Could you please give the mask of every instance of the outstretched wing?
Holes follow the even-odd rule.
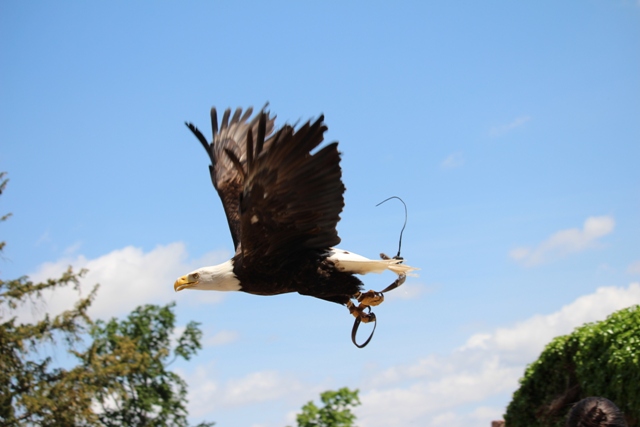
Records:
[[[344,203],[343,195],[345,188],[341,180],[340,157],[336,141],[311,154],[323,142],[323,133],[327,130],[322,116],[314,122],[309,122],[296,130],[290,126],[285,126],[265,142],[270,118],[261,113],[256,139],[253,128],[247,132],[246,146],[242,153],[246,154],[246,163],[242,164],[242,159],[229,150],[227,152],[238,173],[245,176],[240,206],[241,236],[241,250],[244,264],[259,270],[261,265],[272,265],[271,261],[277,259],[276,265],[283,266],[300,251],[326,249],[341,242],[336,229]]]
[[[205,149],[211,160],[210,170],[211,180],[221,199],[236,250],[241,240],[240,208],[239,210],[240,197],[244,186],[244,175],[239,172],[226,152],[227,150],[234,153],[238,162],[244,166],[247,158],[246,147],[246,139],[250,130],[254,134],[258,133],[259,118],[264,117],[264,123],[262,130],[266,138],[273,132],[275,117],[269,117],[269,113],[263,111],[249,121],[253,109],[249,108],[243,113],[241,108],[236,109],[232,117],[230,109],[225,110],[219,127],[216,108],[211,108],[212,142],[208,142],[202,133],[192,123],[186,123],[189,129],[193,132]]]

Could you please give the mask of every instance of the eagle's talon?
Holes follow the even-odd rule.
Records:
[[[350,300],[347,306],[351,315],[353,315],[357,319],[364,323],[369,323],[376,320],[375,314],[371,312],[371,307],[366,304],[361,304],[357,306],[352,302]],[[367,308],[369,312],[367,313],[363,312]]]
[[[374,322],[376,321],[376,317],[374,313],[372,312],[367,314],[363,313],[361,314],[360,319],[362,323],[367,323]]]
[[[372,291],[374,290],[370,290],[365,293],[360,293],[357,297],[357,301],[363,305],[370,306],[376,306],[380,304],[384,301],[384,294],[380,292]]]
[[[347,306],[351,315],[352,315],[356,318],[360,318],[364,315],[363,312],[365,306],[361,305],[357,306],[352,302],[350,300],[347,304]]]

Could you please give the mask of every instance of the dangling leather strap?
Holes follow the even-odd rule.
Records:
[[[352,330],[351,338],[354,345],[359,348],[365,347],[371,340],[376,329],[377,321],[375,314],[371,312],[370,306],[365,307],[369,310],[367,316],[375,322],[373,329],[370,335],[364,343],[360,345],[356,342],[356,336],[359,326],[362,321],[360,316],[356,317]],[[398,252],[392,259],[400,260],[400,264],[404,261],[400,254],[401,252],[402,235],[407,222],[407,208],[405,202],[399,197],[393,196],[388,198],[376,205],[378,206],[393,198],[400,200],[404,206],[405,212],[405,221],[400,233]],[[400,277],[390,285],[380,292],[384,293],[394,289],[401,285],[404,281],[405,276],[403,274],[401,279]],[[391,259],[386,255],[380,254],[382,259]]]
[[[394,289],[398,287],[400,282],[401,281],[397,280],[395,281],[384,289],[384,290],[381,291],[381,293],[385,293]]]
[[[375,331],[377,324],[377,320],[375,314],[371,312],[371,307],[367,306],[368,311],[367,316],[373,320],[374,324],[373,330],[367,340],[363,344],[359,345],[356,340],[357,331],[361,322],[361,318],[358,316],[355,320],[352,330],[351,338],[353,343],[356,347],[361,348],[365,347],[371,340]],[[381,293],[385,293],[394,289],[398,287],[404,280],[405,277],[403,273],[398,279],[381,291]]]
[[[374,326],[372,331],[370,335],[364,343],[358,344],[356,340],[357,331],[361,322],[361,317],[356,317],[352,330],[351,337],[354,345],[359,348],[364,348],[371,340],[374,334],[377,324],[377,320],[375,314],[371,312],[371,308],[367,306],[366,308],[369,310],[368,316],[373,317]]]

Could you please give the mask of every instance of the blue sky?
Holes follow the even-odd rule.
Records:
[[[192,420],[210,419],[222,426],[276,427],[294,423],[294,412],[322,391],[346,386],[361,389],[360,425],[367,427],[402,425],[485,425],[502,414],[526,364],[532,362],[549,339],[640,300],[640,3],[628,0],[576,2],[222,2],[158,3],[2,2],[0,10],[0,170],[9,172],[10,185],[0,201],[0,210],[14,215],[0,230],[7,245],[0,270],[4,279],[27,274],[37,279],[53,276],[70,264],[91,269],[84,284],[102,283],[93,314],[104,317],[123,315],[139,304],[176,302],[180,325],[195,320],[202,322],[206,345],[197,358],[177,366],[189,383]],[[374,205],[394,194],[408,203],[409,219],[403,243],[403,257],[422,271],[376,310],[380,324],[371,345],[360,351],[349,342],[351,318],[343,307],[295,295],[273,297],[189,292],[173,293],[174,278],[204,264],[221,262],[231,255],[232,243],[219,200],[210,184],[205,153],[182,123],[190,120],[209,135],[209,108],[261,106],[268,101],[280,124],[326,115],[328,141],[340,140],[346,203],[338,228],[342,247],[369,257],[395,252],[403,215],[401,204]],[[394,279],[389,275],[363,278],[367,286],[380,290]],[[73,295],[50,296],[49,311],[61,309]]]

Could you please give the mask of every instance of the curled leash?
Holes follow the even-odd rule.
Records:
[[[402,260],[403,259],[400,255],[401,251],[401,245],[403,233],[406,226],[408,215],[407,211],[407,207],[405,203],[400,197],[396,196],[392,196],[384,200],[376,205],[376,207],[392,199],[398,199],[404,206],[405,214],[405,218],[403,226],[400,233],[399,242],[399,246],[398,250],[397,255],[392,258],[394,259],[398,259]]]
[[[362,321],[361,317],[356,317],[351,334],[352,341],[355,346],[359,348],[364,348],[371,340],[377,327],[377,319],[370,306],[364,307],[369,310],[366,316],[367,319],[366,323],[373,321],[374,325],[371,333],[364,343],[358,344],[356,340],[357,331]],[[401,245],[403,232],[406,226],[408,214],[407,213],[407,208],[405,203],[399,196],[392,196],[377,204],[376,207],[394,198],[400,200],[404,206],[405,214],[405,218],[403,226],[400,233],[399,242],[399,246],[397,255],[392,258],[398,260],[404,260],[401,256]],[[394,289],[400,285],[405,279],[404,274],[380,292],[382,294]],[[389,259],[386,255],[381,254],[382,259]]]

